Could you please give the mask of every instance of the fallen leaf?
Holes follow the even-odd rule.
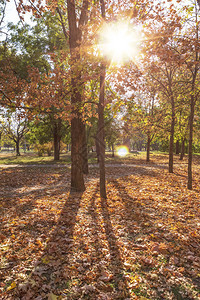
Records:
[[[7,289],[7,291],[14,289],[16,286],[16,282],[12,282],[11,284]]]

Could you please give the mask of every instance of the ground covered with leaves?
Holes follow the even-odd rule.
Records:
[[[70,176],[70,169],[66,166],[44,166],[5,168],[0,169],[0,212],[1,216],[0,251],[1,258],[0,265],[0,299],[32,299],[39,300],[46,299],[50,300],[61,299],[111,299],[200,299],[200,220],[199,216],[200,208],[200,174],[199,161],[195,161],[193,192],[186,189],[187,184],[186,161],[181,163],[176,158],[174,174],[168,174],[167,167],[167,156],[157,156],[148,164],[137,158],[125,161],[120,164],[110,164],[106,167],[107,177],[107,190],[108,196],[106,200],[100,199],[98,181],[98,169],[94,166],[90,168],[90,174],[86,178],[86,191],[81,194],[69,194]]]

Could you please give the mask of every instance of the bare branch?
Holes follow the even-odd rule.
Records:
[[[59,19],[60,22],[62,27],[65,38],[68,39],[69,37],[69,35],[67,31],[66,30],[66,29],[63,18],[61,11],[59,7],[56,8],[56,9],[60,18]]]

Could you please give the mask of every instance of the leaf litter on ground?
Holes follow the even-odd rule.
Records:
[[[85,193],[75,194],[69,194],[70,174],[67,168],[42,168],[38,167],[2,169],[0,174],[1,200],[0,207],[1,215],[0,252],[1,256],[0,267],[0,287],[1,299],[141,299],[199,299],[200,295],[200,221],[199,217],[200,207],[199,201],[200,197],[199,164],[195,163],[194,172],[194,188],[191,192],[186,189],[186,164],[175,164],[175,174],[168,174],[167,168],[156,167],[167,163],[162,157],[149,164],[134,159],[134,167],[107,166],[107,188],[108,196],[106,200],[99,197],[98,170],[93,167],[87,179],[87,185]]]

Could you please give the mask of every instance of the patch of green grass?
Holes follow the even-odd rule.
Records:
[[[16,156],[16,155],[12,153],[13,154],[0,153],[0,164],[5,165],[10,165],[17,164],[22,165],[27,164],[25,165],[34,164],[38,165],[43,164],[59,164],[70,163],[70,154],[61,154],[60,161],[55,162],[53,156],[44,156],[40,157],[36,155],[38,154],[32,153],[23,153],[19,156]]]
[[[70,155],[70,153],[60,155],[60,160],[55,162],[53,156],[41,156],[39,157],[36,153],[30,152],[24,153],[22,152],[20,156],[16,156],[15,153],[10,153],[0,152],[0,165],[11,165],[15,164],[24,165],[30,165],[34,164],[38,165],[43,164],[49,165],[50,164],[70,164],[71,160]],[[141,154],[136,155],[132,153],[129,154],[125,157],[121,157],[115,156],[113,159],[111,152],[106,152],[106,154],[105,159],[106,163],[133,163],[133,159],[140,157],[141,159]],[[97,162],[97,157],[95,152],[90,152],[88,155],[88,162],[91,164],[96,164]]]
[[[15,164],[24,165],[38,165],[43,164],[47,165],[54,164],[54,165],[61,164],[70,164],[71,160],[70,156],[71,156],[70,152],[63,154],[60,155],[60,160],[58,161],[54,161],[54,159],[53,155],[51,156],[46,156],[39,157],[36,153],[32,152],[28,152],[24,153],[22,151],[20,156],[16,156],[14,152],[10,153],[0,152],[0,165],[11,165]],[[138,152],[138,154],[132,153],[130,153],[124,157],[119,157],[116,153],[114,157],[112,157],[112,152],[106,152],[105,155],[105,162],[108,164],[124,164],[145,163],[146,159],[146,153],[147,152],[143,151],[142,152]],[[162,158],[167,158],[167,155],[163,153],[162,154],[157,152],[152,152],[151,155],[151,162],[153,163],[155,157],[156,161],[159,158],[164,159]],[[88,153],[88,162],[91,164],[96,164],[97,162],[97,157],[96,152],[92,152]]]

